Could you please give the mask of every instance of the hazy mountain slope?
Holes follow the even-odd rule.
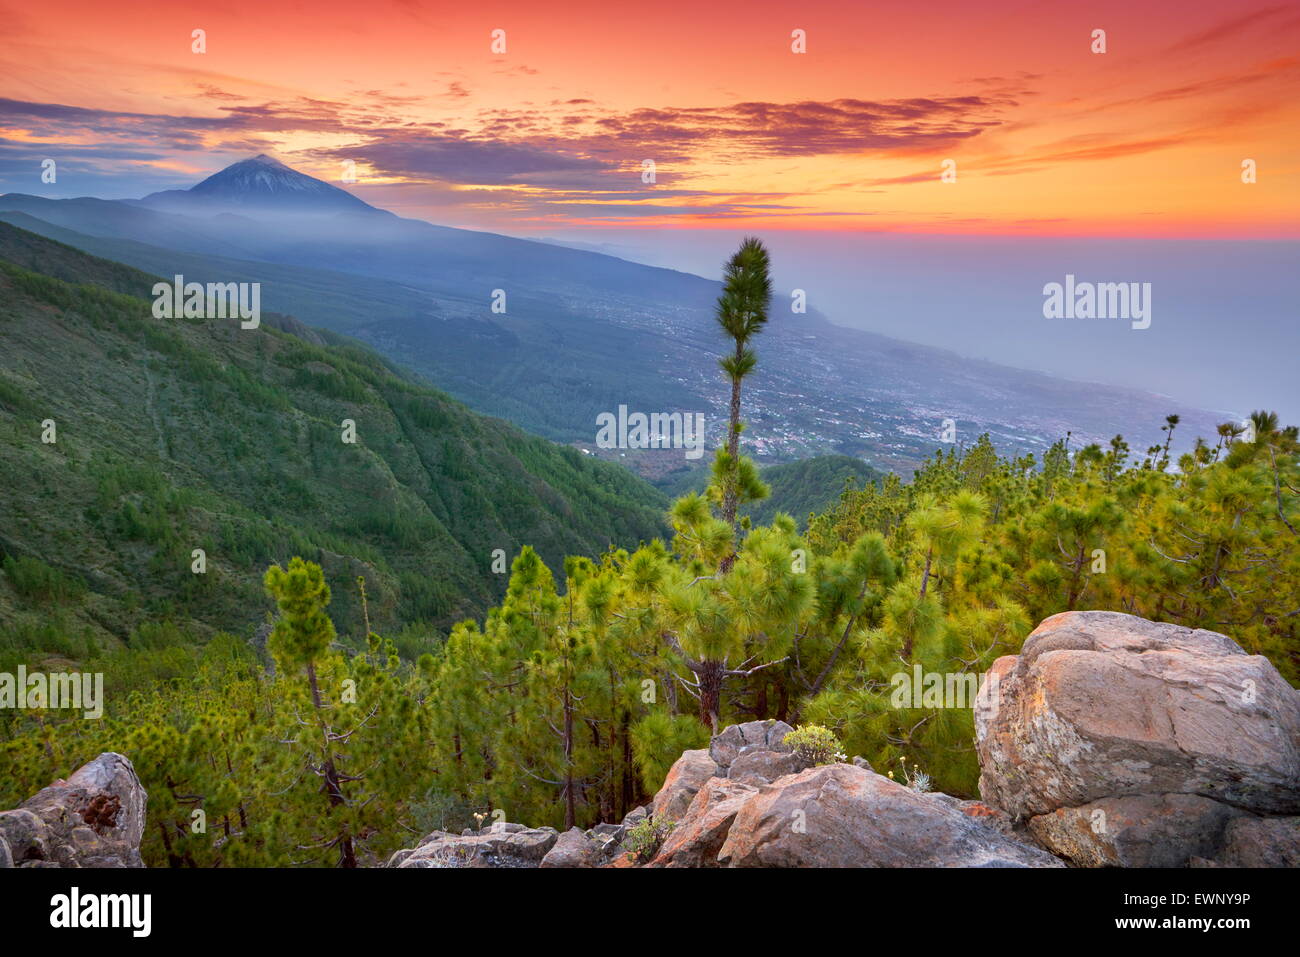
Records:
[[[621,403],[640,409],[701,409],[700,397],[677,380],[671,357],[682,349],[681,341],[657,325],[654,309],[630,298],[618,304],[595,293],[569,302],[497,276],[483,279],[476,299],[454,290],[434,292],[411,283],[298,265],[289,265],[194,251],[209,222],[197,219],[184,247],[172,249],[102,233],[84,234],[65,224],[77,222],[76,201],[19,203],[8,195],[0,219],[154,273],[203,280],[262,282],[263,307],[291,313],[303,320],[357,337],[414,369],[479,410],[510,419],[533,432],[560,441],[577,441],[594,436],[596,415]],[[139,211],[156,217],[165,238],[172,235],[175,216],[127,207],[120,220],[125,236],[150,235],[135,228]],[[509,312],[494,316],[488,307],[491,290],[505,285]],[[716,291],[711,282],[686,276],[699,290],[698,301],[705,304]],[[436,281],[460,287],[449,266]],[[711,348],[711,329],[697,348]],[[13,205],[26,206],[36,212],[12,212]],[[226,249],[224,238],[207,245]],[[707,320],[708,310],[702,306],[695,312]],[[551,248],[509,239],[526,247]],[[631,269],[645,269],[612,259]],[[492,252],[488,259],[506,262]]]
[[[13,193],[0,198],[0,212],[13,211],[92,237],[94,243],[127,243],[95,251],[165,274],[181,272],[194,279],[263,281],[264,305],[360,338],[473,405],[552,439],[591,446],[597,415],[623,404],[636,411],[697,411],[707,414],[711,441],[720,441],[725,419],[724,385],[714,360],[722,344],[711,315],[718,284],[694,275],[641,265],[586,250],[406,220],[361,203],[342,209],[333,199],[296,208],[290,216],[267,208],[263,192],[230,171],[210,197],[195,197],[197,188],[134,201],[52,200]],[[776,295],[770,324],[756,344],[761,363],[746,392],[752,450],[763,462],[834,453],[861,457],[882,468],[911,469],[935,448],[946,420],[953,419],[959,444],[988,431],[1002,450],[1036,453],[1069,431],[1075,442],[1105,441],[1121,430],[1136,450],[1160,440],[1164,415],[1178,412],[1183,421],[1176,444],[1212,433],[1225,414],[1210,414],[1164,397],[1017,370],[832,324],[814,311],[794,315],[784,294]],[[300,183],[302,196],[333,195],[334,187],[277,165],[266,176]],[[508,297],[504,315],[490,309],[495,289]]]
[[[263,307],[295,316],[309,316],[314,327],[343,331],[373,319],[377,313],[413,317],[426,315],[430,296],[412,287],[358,275],[296,266],[282,265],[164,248],[130,240],[94,236],[53,224],[23,212],[0,212],[0,220],[116,263],[126,263],[150,275],[167,278],[180,274],[190,277],[223,276],[234,282],[263,282]],[[136,289],[134,294],[149,294]]]
[[[7,560],[42,561],[72,581],[73,600],[49,599],[16,588],[13,575],[0,576],[0,631],[9,642],[25,642],[55,617],[72,620],[90,635],[127,637],[138,621],[166,618],[201,630],[247,628],[266,616],[259,576],[268,564],[298,554],[323,562],[334,591],[334,613],[342,634],[354,639],[361,633],[355,576],[366,576],[372,627],[380,630],[423,620],[439,625],[482,611],[504,588],[505,576],[491,573],[492,551],[532,544],[557,568],[566,554],[592,554],[663,533],[664,497],[625,470],[522,433],[505,422],[476,415],[442,393],[401,380],[380,357],[356,345],[317,345],[276,330],[266,315],[261,329],[245,331],[233,320],[157,320],[147,302],[117,291],[151,287],[154,278],[0,223],[0,515],[0,549]],[[357,444],[343,444],[340,422],[356,420]],[[77,286],[14,262],[90,280]],[[207,574],[190,571],[194,548],[206,550]],[[56,443],[41,442],[44,420],[57,424]]]

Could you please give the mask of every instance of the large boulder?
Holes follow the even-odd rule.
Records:
[[[734,780],[714,777],[699,790],[687,811],[666,838],[649,866],[677,868],[690,867],[718,867],[717,855],[741,806],[757,792],[757,787]]]
[[[814,767],[764,786],[741,803],[716,860],[730,867],[1059,867],[1064,865],[1050,854],[1015,839],[948,802],[898,784],[867,769],[844,763]]]
[[[661,788],[653,800],[650,813],[655,818],[675,821],[685,814],[699,789],[711,778],[719,773],[719,768],[706,749],[684,751],[670,769]]]
[[[66,781],[58,781],[24,802],[18,809],[0,813],[0,839],[6,846],[15,867],[94,867],[113,868],[144,867],[139,848],[145,825],[146,794],[129,759],[117,753],[105,752],[74,772]]]
[[[1195,794],[1228,806],[1261,814],[1294,814],[1300,811],[1300,696],[1265,657],[1248,655],[1225,635],[1108,612],[1070,612],[1046,618],[1025,642],[1020,655],[997,659],[977,701],[975,716],[983,798],[1019,819],[1051,814],[1061,808],[1080,808],[1102,799],[1136,795]]]

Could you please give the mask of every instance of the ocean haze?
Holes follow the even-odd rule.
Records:
[[[1300,241],[992,236],[762,230],[762,236],[772,251],[774,278],[783,295],[798,287],[807,291],[809,305],[837,324],[952,350],[961,355],[1087,382],[1108,383],[1165,395],[1239,417],[1256,408],[1274,409],[1286,422],[1300,421],[1300,381],[1295,372],[1300,340]],[[705,276],[714,275],[743,232],[726,230],[590,230],[556,235],[553,240]],[[1079,282],[1151,282],[1153,315],[1150,329],[1136,330],[1122,320],[1047,320],[1042,314],[1044,284],[1063,281],[1069,273]]]

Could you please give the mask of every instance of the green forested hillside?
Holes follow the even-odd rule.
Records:
[[[811,513],[820,513],[837,500],[848,483],[856,487],[881,481],[882,474],[859,459],[844,455],[825,455],[765,467],[760,470],[761,479],[768,485],[770,494],[766,499],[746,504],[741,512],[750,515],[754,524],[768,524],[779,511],[793,516],[801,527],[806,525]],[[702,492],[709,482],[709,469],[702,468],[671,477],[659,486],[673,497],[692,491]]]
[[[569,553],[591,554],[662,534],[664,497],[622,469],[527,435],[504,422],[476,415],[443,394],[402,377],[374,353],[327,333],[317,334],[284,317],[264,316],[260,329],[243,331],[236,320],[155,320],[146,301],[122,294],[151,289],[152,277],[0,223],[0,562],[0,652],[82,656],[88,643],[147,641],[139,629],[174,627],[198,637],[220,630],[249,632],[267,617],[260,577],[268,564],[300,554],[322,563],[334,588],[333,611],[342,641],[355,644],[364,636],[356,577],[365,577],[371,626],[394,635],[405,629],[415,650],[457,618],[480,613],[504,591],[506,558],[493,563],[494,549],[509,557],[527,543],[556,563]],[[343,442],[344,419],[356,421],[356,444]],[[195,548],[206,553],[206,573],[192,571]]]
[[[672,534],[608,550],[606,540],[632,541],[656,519],[632,477],[529,438],[393,376],[369,353],[219,324],[152,321],[140,301],[0,264],[4,374],[0,385],[6,662],[54,649],[105,680],[103,720],[60,709],[0,709],[0,806],[10,806],[106,749],[129,755],[150,797],[142,854],[152,866],[375,864],[429,828],[456,830],[498,820],[565,826],[617,821],[659,788],[673,761],[728,723],[771,716],[914,787],[974,798],[979,788],[971,699],[896,693],[919,673],[971,689],[999,656],[1017,653],[1036,622],[1057,612],[1096,608],[1220,632],[1300,680],[1300,430],[1261,410],[1244,426],[1227,423],[1176,460],[1170,450],[1178,416],[1165,419],[1166,441],[1135,454],[1119,434],[1105,447],[1057,441],[1037,455],[1002,455],[986,434],[970,447],[935,454],[912,478],[851,484],[802,531],[789,516],[746,526],[742,510],[767,494],[753,461],[725,446],[716,451],[709,489],[677,498],[666,517]],[[722,300],[734,395],[755,365],[766,251],[747,240]],[[262,617],[274,617],[272,675],[244,637]],[[239,633],[186,642],[177,622],[237,621]],[[500,592],[482,570],[498,536],[513,561]],[[422,642],[411,624],[461,615],[444,642]],[[522,524],[565,552],[561,562],[523,543]],[[361,442],[345,447],[335,429],[344,416],[356,419]],[[195,542],[211,556],[207,576],[188,570]],[[358,621],[357,575],[367,580],[370,621]],[[41,422],[58,421],[58,444],[40,443]],[[207,831],[190,826],[196,809],[206,814]],[[737,400],[728,435],[741,434]],[[120,632],[126,646],[93,641]]]
[[[527,547],[515,557],[502,605],[455,627],[447,642],[413,664],[399,660],[392,642],[373,635],[362,655],[325,651],[340,597],[321,591],[314,566],[296,562],[267,579],[278,598],[297,580],[312,600],[280,619],[318,622],[306,635],[322,703],[314,704],[300,664],[269,677],[243,639],[222,635],[202,646],[178,645],[161,629],[141,627],[134,645],[84,662],[106,676],[105,720],[87,721],[67,712],[0,712],[0,805],[10,805],[107,749],[129,754],[150,796],[144,858],[156,866],[336,865],[341,839],[360,863],[373,865],[431,828],[458,830],[497,817],[536,825],[616,821],[657,789],[680,751],[708,743],[698,683],[720,663],[720,724],[767,716],[829,728],[844,749],[909,782],[963,796],[978,794],[971,702],[893,700],[900,674],[979,675],[999,656],[1016,653],[1038,619],[1067,609],[1110,609],[1228,633],[1250,653],[1265,654],[1294,684],[1300,674],[1296,608],[1300,569],[1297,433],[1260,414],[1257,441],[1204,446],[1170,474],[1157,459],[1129,463],[1122,441],[1111,450],[1050,448],[1041,459],[999,457],[986,439],[962,453],[936,457],[907,485],[896,479],[847,491],[800,536],[788,519],[748,531],[728,572],[715,571],[732,546],[730,530],[701,495],[686,495],[673,508],[674,539],[549,568]],[[320,761],[318,724],[348,733],[327,749],[346,782],[347,803],[330,807],[317,779],[301,770]],[[48,602],[80,599],[63,581],[29,576],[24,587]],[[195,808],[212,822],[206,834],[190,827]]]

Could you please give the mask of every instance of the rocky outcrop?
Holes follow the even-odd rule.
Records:
[[[790,726],[772,720],[731,726],[713,738],[708,752],[687,752],[652,805],[676,823],[649,865],[653,867],[1100,866],[1297,866],[1300,850],[1300,698],[1265,658],[1248,655],[1226,636],[1111,613],[1081,612],[1048,618],[1026,641],[1021,655],[998,659],[976,707],[982,801],[916,791],[874,773],[865,760],[807,768],[783,741]]]
[[[865,760],[810,768],[783,743],[791,728],[782,722],[756,721],[726,728],[712,740],[709,752],[716,773],[700,786],[648,866],[655,867],[729,867],[1016,866],[1061,866],[1061,862],[1035,845],[1031,836],[1015,829],[1009,816],[981,803],[914,791],[873,772]],[[682,775],[670,775],[664,789],[680,800]],[[697,773],[706,769],[697,753],[691,759]],[[672,806],[656,798],[655,807]]]
[[[1026,640],[1020,655],[997,659],[978,700],[975,716],[983,798],[1020,821],[1049,849],[1083,866],[1177,866],[1214,859],[1227,850],[1229,833],[1254,836],[1283,845],[1255,852],[1256,859],[1283,859],[1294,852],[1295,831],[1249,822],[1300,812],[1300,698],[1265,657],[1248,655],[1227,636],[1108,612],[1071,612],[1047,618]]]
[[[457,835],[442,831],[435,831],[426,836],[414,849],[398,850],[390,858],[386,866],[401,868],[462,868],[537,867],[557,843],[560,834],[552,827],[530,828],[514,823],[501,822],[486,828]]]
[[[740,807],[717,857],[719,863],[732,867],[1062,867],[1055,857],[1016,839],[934,796],[912,790],[864,768],[844,763],[815,767],[763,787]]]
[[[581,829],[574,827],[560,835],[553,846],[540,861],[539,866],[543,868],[591,868],[603,863],[605,842]]]
[[[759,790],[752,785],[722,777],[715,777],[704,784],[695,797],[687,811],[667,837],[649,866],[656,867],[718,867],[718,855],[739,810]]]
[[[650,813],[657,818],[675,821],[681,817],[690,806],[700,788],[719,772],[719,767],[710,756],[710,750],[686,750],[671,767],[662,786],[652,802]]]
[[[111,868],[144,867],[139,848],[145,825],[146,794],[130,761],[121,754],[105,752],[73,773],[66,781],[59,781],[39,792],[16,809],[0,813],[0,866],[35,867],[92,867]]]

